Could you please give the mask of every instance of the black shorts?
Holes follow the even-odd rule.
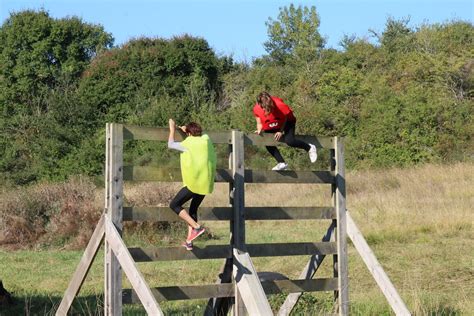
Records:
[[[188,201],[191,200],[191,204],[189,208],[189,213],[190,217],[197,221],[197,212],[198,208],[206,195],[203,195],[191,192],[187,187],[183,187],[177,194],[170,203],[170,207],[178,216],[180,212],[184,209],[183,205]]]

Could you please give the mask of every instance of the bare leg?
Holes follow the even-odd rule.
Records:
[[[192,228],[193,230],[192,226],[188,225],[188,234],[186,240],[189,240],[191,234]]]
[[[188,213],[187,213],[184,209],[180,211],[179,216],[182,219],[188,223],[188,225],[192,227],[192,228],[196,228],[200,227],[200,225],[190,217]]]

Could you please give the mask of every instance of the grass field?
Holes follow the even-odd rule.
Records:
[[[347,206],[377,257],[412,313],[416,315],[474,315],[474,211],[474,164],[456,164],[447,166],[427,165],[410,169],[393,169],[381,171],[347,171]],[[45,250],[0,251],[0,276],[6,288],[14,293],[18,304],[11,308],[0,307],[0,315],[33,314],[46,315],[53,314],[81,256],[83,251],[49,249]],[[246,188],[246,204],[250,206],[328,206],[330,202],[330,187],[325,185],[297,185],[275,184],[266,186],[249,184]],[[183,261],[139,264],[140,269],[151,286],[201,284],[213,283],[222,264],[222,260],[205,260],[192,262]],[[388,315],[393,314],[356,251],[349,242],[349,263],[351,315]],[[255,221],[246,223],[247,243],[306,241],[319,241],[330,221]],[[100,315],[103,289],[103,257],[100,251],[74,306],[76,314]],[[152,227],[144,225],[141,233],[136,226],[133,234],[123,234],[128,246],[151,245],[176,246],[184,233],[183,226],[174,224],[166,233],[154,233]],[[126,188],[125,193],[129,203],[159,205],[177,189],[180,185],[165,186],[144,184]],[[254,258],[257,271],[275,271],[296,279],[308,258],[304,256],[278,258]],[[304,294],[295,314],[301,315],[332,312],[331,293]],[[161,303],[165,313],[170,315],[197,314],[204,309],[206,300]],[[212,234],[196,242],[197,246],[228,243],[228,222],[207,222]],[[205,199],[203,205],[227,205],[227,185],[218,185],[215,193]],[[125,306],[124,315],[145,315],[142,306]],[[331,277],[330,260],[326,260],[316,276]],[[285,298],[281,295],[273,295],[270,300],[276,310]],[[128,282],[124,277],[124,287],[129,288]],[[155,193],[161,188],[161,194]]]

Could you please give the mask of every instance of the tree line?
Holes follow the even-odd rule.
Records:
[[[291,6],[281,8],[278,17],[267,20],[268,39],[264,44],[267,54],[248,63],[234,61],[232,56],[217,55],[205,39],[186,35],[169,38],[135,38],[120,46],[114,46],[113,36],[101,26],[88,23],[76,17],[54,19],[45,10],[12,12],[0,27],[0,171],[3,184],[23,185],[42,180],[62,180],[73,174],[98,175],[102,173],[104,157],[104,128],[107,121],[149,126],[166,126],[168,117],[173,117],[179,122],[197,121],[209,130],[226,130],[235,128],[251,132],[256,125],[251,110],[258,92],[265,90],[282,98],[292,107],[298,120],[298,134],[346,136],[347,166],[353,168],[403,166],[432,162],[472,161],[474,154],[473,137],[474,28],[471,22],[455,21],[411,27],[408,19],[388,18],[382,33],[372,32],[373,40],[346,35],[341,41],[341,49],[326,48],[324,39],[318,31],[320,18],[315,7]],[[163,144],[136,142],[127,145],[126,160],[139,164],[155,164],[170,157]],[[308,167],[307,157],[286,148],[285,153],[296,167]],[[268,156],[262,149],[251,149],[249,157]],[[261,159],[250,159],[249,165],[263,164]]]

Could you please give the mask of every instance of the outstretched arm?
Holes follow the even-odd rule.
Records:
[[[173,119],[169,119],[169,126],[170,132],[169,130],[168,144],[168,148],[177,150],[182,152],[186,151],[186,148],[182,146],[180,142],[175,142],[175,138],[176,124],[174,120]],[[178,127],[182,130],[184,129],[182,127]]]
[[[274,138],[274,139],[278,141],[283,137],[284,133],[285,126],[287,122],[287,118],[285,115],[285,120],[282,125],[279,132],[275,133]]]
[[[168,142],[174,142],[176,126],[176,124],[174,120],[170,118],[169,121],[169,133]]]
[[[258,117],[256,117],[256,125],[257,131],[256,129],[255,133],[260,135],[262,132],[263,124],[262,126],[261,119]]]

